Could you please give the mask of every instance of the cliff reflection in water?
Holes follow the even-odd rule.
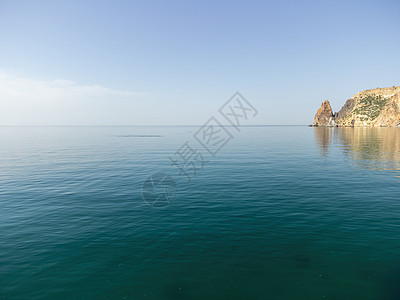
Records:
[[[332,147],[339,147],[353,160],[355,164],[365,168],[376,170],[400,170],[400,128],[384,128],[380,127],[376,128],[350,127],[339,128],[319,127],[315,127],[314,132],[315,141],[319,146],[321,151],[321,155],[327,157],[332,149]]]

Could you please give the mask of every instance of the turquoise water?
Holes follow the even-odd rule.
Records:
[[[400,299],[400,128],[363,128],[243,127],[215,158],[203,152],[208,161],[190,182],[168,159],[187,141],[200,152],[204,149],[192,138],[198,127],[0,127],[0,299]],[[175,179],[177,188],[175,199],[167,206],[155,208],[142,199],[142,184],[153,172],[163,172]]]

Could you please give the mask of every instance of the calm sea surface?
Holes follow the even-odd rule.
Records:
[[[240,132],[228,127],[234,137],[213,158],[193,136],[199,126],[188,127],[0,127],[0,299],[400,299],[400,128],[335,128],[281,127],[242,127]],[[175,179],[177,190],[175,198],[169,205],[159,208],[150,205],[142,198],[142,186],[148,176],[156,172],[163,172]],[[196,153],[201,153],[208,162],[200,165],[190,181],[169,159],[178,157],[186,140]]]

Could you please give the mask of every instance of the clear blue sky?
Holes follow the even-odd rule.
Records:
[[[329,99],[337,112],[347,99],[358,91],[371,88],[400,85],[400,4],[399,0],[361,1],[153,1],[0,1],[0,125],[65,125],[203,124],[235,91],[239,91],[258,109],[259,115],[251,124],[310,124],[317,109],[324,99]]]

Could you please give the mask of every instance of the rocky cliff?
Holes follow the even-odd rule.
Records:
[[[387,127],[400,126],[400,86],[394,86],[389,88],[380,88],[362,91],[358,93],[346,101],[343,107],[337,113],[333,113],[332,109],[328,100],[325,100],[317,112],[314,119],[314,126],[335,126],[346,127],[350,126],[363,127],[369,127],[376,126]]]
[[[330,104],[328,100],[325,100],[320,107],[317,112],[314,119],[314,125],[317,126],[324,126],[329,124],[333,118],[334,117],[332,109]]]

